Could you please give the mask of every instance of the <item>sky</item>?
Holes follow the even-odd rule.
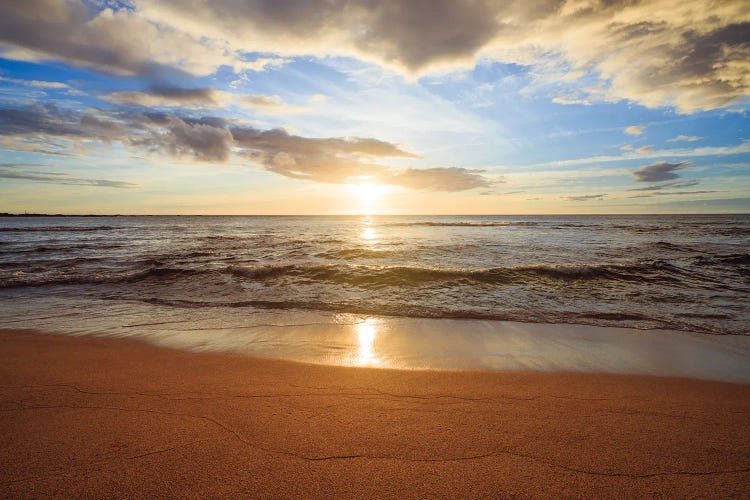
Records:
[[[616,0],[319,0],[5,0],[0,3],[0,212],[93,214],[397,214],[710,213],[750,212],[750,1]]]

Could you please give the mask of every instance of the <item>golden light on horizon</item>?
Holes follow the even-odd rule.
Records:
[[[387,192],[388,187],[383,185],[369,182],[360,182],[362,183],[349,184],[349,190],[357,199],[367,203],[374,202]]]
[[[355,200],[353,211],[365,214],[369,214],[382,211],[384,208],[382,205],[381,199],[386,193],[390,191],[390,186],[370,182],[364,178],[363,181],[346,185],[350,194]]]

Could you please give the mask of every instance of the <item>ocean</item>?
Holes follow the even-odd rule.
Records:
[[[668,374],[750,382],[750,215],[628,216],[250,216],[0,217],[0,328],[30,328],[50,332],[134,337],[175,348],[230,351],[313,362],[407,368],[460,368],[575,370]]]
[[[37,295],[149,303],[179,309],[229,307],[247,309],[297,309],[429,318],[475,318],[547,323],[569,323],[649,329],[662,328],[713,334],[749,334],[750,328],[750,215],[682,216],[317,216],[240,217],[230,216],[66,217],[0,218],[0,297],[6,300]]]

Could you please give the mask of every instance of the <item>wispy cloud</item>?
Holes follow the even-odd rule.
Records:
[[[575,201],[579,202],[595,200],[601,200],[607,196],[606,194],[595,194],[591,195],[566,196],[562,198],[571,201]]]
[[[525,168],[538,167],[564,167],[595,164],[637,159],[642,160],[646,158],[681,157],[692,157],[725,156],[744,154],[750,152],[750,140],[744,140],[740,144],[734,145],[693,148],[669,149],[653,149],[649,152],[645,152],[641,154],[602,155],[580,158],[561,160],[557,160],[548,162],[524,165]]]
[[[31,181],[49,184],[54,184],[84,186],[103,187],[118,188],[125,189],[138,187],[137,184],[123,181],[100,179],[83,178],[72,176],[66,173],[54,172],[12,170],[7,168],[0,168],[0,178]],[[22,165],[25,166],[33,166],[31,165]],[[42,165],[33,165],[36,166],[44,166]]]
[[[694,142],[698,141],[702,139],[702,137],[698,136],[694,136],[682,135],[682,134],[667,140],[667,142]]]
[[[620,148],[625,151],[633,151],[641,155],[646,155],[651,154],[654,150],[653,146],[649,145],[638,147],[637,148],[631,145],[626,145]]]
[[[706,194],[715,193],[721,191],[711,190],[695,190],[693,191],[658,191],[650,193],[631,196],[628,198],[647,198],[655,196],[678,196],[691,195]]]
[[[235,94],[206,87],[200,88],[190,88],[158,86],[141,91],[119,91],[103,96],[103,99],[113,104],[145,107],[149,108],[154,107],[200,108],[225,107],[234,103],[240,106],[254,109],[265,114],[290,114],[310,111],[313,107],[287,104],[279,95],[265,95],[261,94],[247,95]],[[315,95],[310,98],[310,102],[321,102],[319,95]]]
[[[286,103],[279,95],[248,95],[239,97],[239,102],[244,106],[252,108],[264,113],[271,114],[284,114],[303,113],[312,110],[311,106],[305,106],[293,105]]]
[[[688,180],[686,181],[667,182],[660,184],[648,186],[640,188],[634,188],[628,190],[630,191],[660,191],[670,189],[682,188],[691,187],[699,184],[701,182],[698,180]]]
[[[233,98],[232,94],[207,88],[186,88],[157,86],[149,88],[145,91],[121,91],[112,93],[103,97],[106,101],[117,104],[135,105],[147,107],[170,106],[186,107],[203,106],[222,106],[228,104]]]
[[[68,89],[70,88],[68,84],[61,82],[50,81],[17,79],[13,78],[3,77],[0,76],[0,81],[10,83],[42,89]]]

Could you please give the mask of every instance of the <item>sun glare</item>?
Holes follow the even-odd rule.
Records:
[[[365,181],[349,184],[348,189],[350,194],[355,200],[352,208],[352,212],[357,213],[363,213],[368,214],[378,212],[382,209],[381,197],[388,192],[389,187],[379,184]]]
[[[349,184],[350,191],[355,197],[364,202],[374,202],[379,198],[387,191],[387,187],[382,185],[364,182],[366,183]]]

